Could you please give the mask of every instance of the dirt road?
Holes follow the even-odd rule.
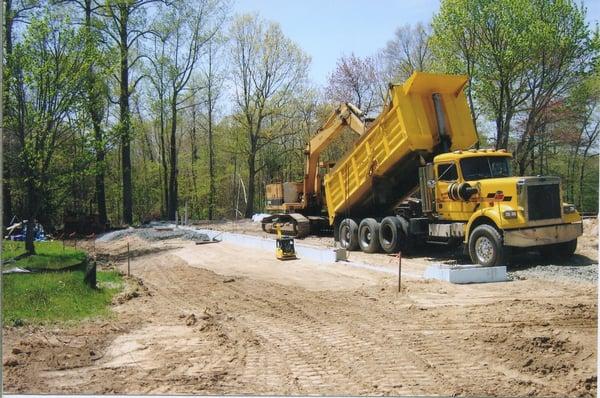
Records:
[[[272,259],[272,253],[260,253],[220,243],[198,246],[185,241],[147,242],[129,237],[136,257],[132,263],[133,278],[127,291],[116,300],[114,319],[67,327],[25,327],[4,329],[5,392],[52,393],[184,393],[207,394],[322,394],[326,395],[385,394],[401,395],[596,396],[597,284],[529,279],[503,283],[460,286],[405,278],[403,294],[397,294],[396,277],[340,265],[324,266],[301,261],[282,263]],[[99,250],[121,260],[126,242],[121,240],[100,245]],[[408,273],[422,268],[424,260],[408,258],[403,264]]]

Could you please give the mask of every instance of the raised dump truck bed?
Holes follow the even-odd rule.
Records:
[[[477,139],[466,98],[463,89],[467,81],[467,76],[438,75],[417,72],[402,85],[391,85],[385,109],[356,144],[354,150],[347,154],[325,178],[325,192],[330,225],[338,217],[354,217],[382,215],[391,212],[395,206],[416,190],[419,184],[418,168],[431,160],[435,154],[449,150],[466,149],[474,145]]]

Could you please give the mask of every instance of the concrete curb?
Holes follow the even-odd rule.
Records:
[[[242,246],[266,251],[274,253],[275,249],[275,240],[256,236],[202,229],[196,229],[192,227],[184,226],[177,227],[199,233],[208,235],[209,239],[215,238],[224,242],[230,243]],[[336,250],[334,249],[320,248],[296,243],[295,247],[298,257],[309,260],[321,263],[334,263],[337,261]]]
[[[364,269],[376,272],[398,276],[398,271],[394,268],[363,263],[354,262],[345,260],[345,253],[341,256],[336,254],[336,249],[328,248],[323,248],[296,243],[295,247],[299,258],[314,261],[319,263],[330,264],[334,263],[348,267]],[[215,230],[198,229],[188,226],[179,226],[178,228],[184,229],[199,233],[208,235],[209,239],[215,238],[224,242],[266,251],[270,252],[274,252],[275,246],[275,239],[235,233],[223,232]],[[422,279],[423,276],[419,273],[409,272],[402,270],[402,275],[408,277],[418,279]]]

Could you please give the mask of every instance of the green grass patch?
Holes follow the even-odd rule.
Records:
[[[3,298],[2,308],[4,323],[8,325],[27,323],[37,323],[63,321],[80,320],[93,317],[101,317],[108,316],[110,312],[109,308],[113,295],[122,289],[123,283],[121,276],[115,271],[104,272],[100,270],[97,274],[98,289],[92,289],[83,283],[84,271],[41,273],[29,274],[3,274],[2,294]]]
[[[20,259],[15,262],[9,262],[6,266],[11,268],[15,266],[30,269],[47,269],[56,270],[72,266],[80,263],[85,260],[86,254],[84,251],[68,246],[63,247],[62,241],[50,241],[46,242],[35,242],[36,255],[28,256]],[[2,259],[3,263],[21,254],[25,253],[25,242],[5,241],[2,248]]]

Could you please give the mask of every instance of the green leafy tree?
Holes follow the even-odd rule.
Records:
[[[265,22],[256,15],[241,15],[233,23],[230,31],[231,49],[230,55],[233,81],[235,92],[235,119],[246,135],[247,140],[244,150],[248,169],[247,198],[245,216],[249,218],[253,215],[255,206],[256,182],[257,174],[265,165],[257,166],[257,160],[261,150],[282,136],[280,124],[287,115],[288,106],[292,101],[295,92],[304,82],[310,59],[296,44],[284,35],[278,24]]]
[[[83,105],[82,100],[86,93],[87,74],[95,54],[88,45],[85,32],[75,29],[65,17],[46,11],[42,17],[32,19],[21,42],[15,45],[9,61],[11,68],[9,72],[11,104],[14,109],[10,112],[6,122],[19,145],[18,168],[23,178],[26,201],[25,217],[29,221],[26,238],[26,248],[28,253],[35,254],[34,239],[34,223],[40,211],[47,202],[47,193],[52,182],[60,174],[54,161],[65,148],[65,144],[75,137],[77,127],[73,120]]]
[[[122,179],[123,221],[128,224],[133,223],[133,194],[131,148],[132,134],[130,100],[132,94],[143,75],[137,78],[131,82],[131,71],[143,55],[134,53],[139,40],[149,33],[146,22],[146,12],[149,4],[154,3],[161,0],[107,0],[101,15],[106,17],[106,25],[104,30],[119,51],[119,74],[116,78],[119,86],[119,123],[117,127],[120,136],[121,146]]]
[[[11,102],[13,99],[10,94],[12,90],[11,84],[14,80],[10,79],[9,75],[16,76],[20,74],[19,65],[13,65],[13,53],[15,36],[16,36],[15,30],[19,30],[19,25],[26,23],[30,15],[36,11],[39,7],[39,2],[35,0],[6,0],[4,3],[4,48],[5,62],[4,73],[5,77],[4,82],[4,91],[2,94],[4,98],[4,118],[15,117],[10,113],[15,110],[15,106]],[[3,171],[2,197],[3,205],[3,223],[9,223],[13,216],[13,178],[13,170],[15,166],[16,158],[20,149],[17,142],[14,139],[14,134],[5,134],[3,142],[4,146],[3,159],[4,164]]]
[[[530,63],[529,55],[530,37],[528,26],[536,17],[531,0],[447,0],[442,2],[439,13],[433,18],[433,35],[432,44],[433,50],[446,71],[466,73],[471,77],[470,85],[482,109],[496,124],[495,143],[496,148],[507,148],[509,140],[511,122],[528,97],[527,86],[527,74]],[[475,102],[469,93],[471,104]]]
[[[585,21],[585,11],[571,0],[546,1],[542,0],[444,0],[441,5],[439,13],[434,17],[432,47],[443,71],[465,73],[471,77],[468,93],[473,112],[477,109],[476,104],[496,125],[495,148],[508,148],[514,120],[526,113],[526,123],[517,147],[517,154],[520,158],[519,169],[524,173],[526,160],[530,152],[534,134],[539,128],[544,110],[567,91],[590,67],[595,45]],[[473,121],[478,120],[474,112]]]

